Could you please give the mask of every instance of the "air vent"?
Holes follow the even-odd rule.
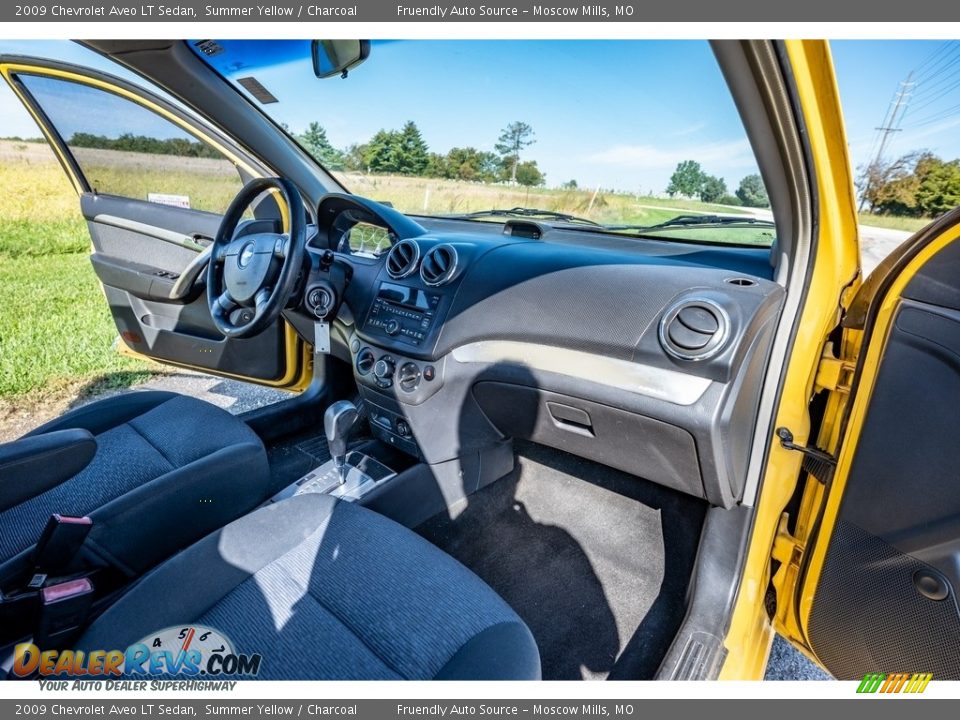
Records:
[[[356,367],[359,374],[366,375],[370,373],[376,362],[376,358],[373,352],[369,348],[365,348],[359,352],[356,361]]]
[[[442,244],[433,248],[424,256],[420,271],[422,280],[428,285],[433,286],[441,285],[451,280],[457,270],[458,258],[456,250],[452,245]]]
[[[703,360],[713,356],[722,348],[729,332],[729,320],[725,311],[712,301],[701,299],[686,298],[668,309],[661,320],[659,331],[660,341],[665,350],[671,355],[679,359],[691,361]]]
[[[393,246],[387,255],[386,264],[387,273],[394,279],[404,278],[415,272],[420,256],[419,245],[414,241],[405,239]]]

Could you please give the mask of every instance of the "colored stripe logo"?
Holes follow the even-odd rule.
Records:
[[[890,674],[880,673],[867,673],[855,692],[864,694],[883,693],[888,694],[895,693],[922,694],[933,677],[932,673],[894,673]]]

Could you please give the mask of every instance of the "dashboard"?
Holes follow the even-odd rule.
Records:
[[[311,343],[317,322],[330,322],[331,353],[348,363],[369,410],[375,436],[429,464],[441,463],[515,436],[567,450],[727,507],[740,499],[767,355],[784,297],[783,288],[771,280],[766,249],[718,248],[631,238],[586,236],[574,229],[530,228],[507,224],[425,219],[423,225],[393,209],[356,196],[330,194],[319,203],[316,232],[308,248],[312,263],[299,307],[287,317]]]

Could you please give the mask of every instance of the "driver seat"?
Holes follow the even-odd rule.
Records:
[[[259,437],[242,421],[206,402],[169,392],[137,391],[101,400],[74,410],[12,442],[0,445],[0,586],[32,574],[34,566],[33,549],[52,514],[91,518],[93,525],[69,570],[84,570],[111,567],[133,578],[214,530],[250,511],[270,495],[270,475],[265,449]]]

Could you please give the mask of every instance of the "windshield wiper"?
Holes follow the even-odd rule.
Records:
[[[460,219],[465,220],[478,219],[486,217],[501,217],[512,218],[516,217],[537,218],[575,224],[584,224],[596,227],[606,227],[592,220],[564,213],[533,208],[516,207],[509,209],[490,209],[466,213],[444,216],[451,219]]]
[[[608,229],[617,231],[630,230],[641,232],[646,232],[667,229],[690,227],[702,228],[707,227],[775,227],[775,223],[770,220],[753,216],[690,215],[691,214],[677,216],[669,220],[651,225],[606,225]]]

